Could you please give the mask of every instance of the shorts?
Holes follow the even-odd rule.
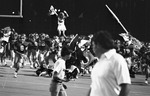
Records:
[[[24,57],[21,55],[17,53],[15,53],[14,68],[18,68],[17,69],[21,67],[23,65],[20,65],[24,63]]]

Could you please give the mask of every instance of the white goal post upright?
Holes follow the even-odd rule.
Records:
[[[10,17],[19,18],[23,18],[23,13],[22,15],[23,11],[23,0],[20,0],[20,6],[19,15],[0,15],[0,17]]]
[[[23,0],[20,0],[20,17],[23,18],[23,13],[22,15],[23,11]]]

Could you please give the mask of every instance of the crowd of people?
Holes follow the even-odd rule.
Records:
[[[78,68],[77,71],[81,70],[82,69],[80,64],[79,64],[76,63],[80,62],[81,60],[86,61],[88,60],[84,57],[84,55],[85,54],[90,53],[92,57],[92,53],[88,52],[88,50],[84,51],[86,52],[83,54],[81,50],[79,50],[80,48],[83,50],[87,49],[88,48],[84,48],[83,45],[87,45],[84,47],[88,47],[90,46],[90,42],[91,36],[85,36],[73,35],[67,36],[67,38],[64,36],[55,36],[51,37],[47,34],[43,33],[40,34],[36,33],[32,33],[27,36],[26,34],[20,34],[16,32],[9,27],[6,27],[1,30],[2,34],[1,41],[1,61],[2,65],[6,65],[6,61],[4,61],[8,58],[12,60],[11,68],[14,67],[16,68],[16,75],[18,72],[20,67],[23,67],[25,64],[25,60],[29,59],[28,60],[30,64],[30,68],[38,68],[49,67],[49,61],[51,60],[55,63],[56,60],[60,57],[61,57],[61,50],[63,46],[69,46],[71,51],[72,51],[72,55],[71,59],[67,61],[67,68],[69,68],[70,67],[72,71],[77,67]],[[70,64],[73,65],[77,64],[78,65],[74,66],[70,66]],[[75,46],[77,45],[77,42],[79,46]],[[46,64],[46,66],[44,65],[42,64]],[[9,40],[5,40],[8,39],[9,37]],[[89,59],[88,61],[91,62]],[[40,70],[36,71],[39,72]],[[43,74],[42,72],[41,76]],[[17,77],[17,75],[14,76]],[[12,33],[10,34],[7,33]]]
[[[77,79],[79,75],[83,76],[88,73],[91,75],[91,80],[92,80],[88,96],[99,96],[101,93],[101,96],[128,96],[128,85],[132,83],[130,77],[135,78],[135,74],[140,72],[145,75],[145,83],[148,84],[149,71],[150,63],[150,47],[149,43],[142,43],[142,47],[138,48],[136,47],[135,43],[132,43],[132,39],[129,39],[129,41],[117,40],[113,40],[109,32],[105,31],[100,31],[94,34],[89,34],[88,36],[76,34],[73,34],[66,36],[65,32],[66,28],[64,23],[66,18],[69,16],[67,12],[58,10],[51,6],[49,12],[49,16],[54,15],[58,16],[58,27],[57,29],[60,35],[56,36],[52,36],[52,38],[49,34],[43,33],[32,33],[28,34],[22,33],[20,34],[10,27],[6,27],[1,29],[0,34],[0,56],[2,65],[7,65],[5,60],[9,58],[12,62],[10,67],[15,69],[14,75],[15,79],[20,69],[26,66],[26,60],[28,60],[30,64],[30,68],[36,69],[36,75],[39,76],[50,75],[48,76],[52,77],[50,86],[49,91],[51,92],[51,96],[57,96],[60,94],[62,94],[58,96],[68,96],[65,90],[68,87],[62,82],[67,82],[71,80]],[[53,64],[49,63],[53,60]]]
[[[135,48],[133,44],[130,44],[127,42],[119,40],[112,40],[111,44],[108,44],[111,42],[106,40],[109,39],[109,36],[105,36],[105,38],[95,36],[99,36],[99,34],[95,35],[91,34],[87,36],[84,36],[76,34],[76,35],[72,34],[68,36],[56,36],[50,37],[49,34],[42,33],[40,34],[36,33],[32,33],[27,36],[26,34],[20,34],[18,33],[13,29],[9,27],[6,27],[2,29],[1,28],[0,50],[1,65],[7,65],[5,60],[8,59],[12,60],[11,68],[15,68],[14,77],[17,78],[17,75],[21,67],[23,67],[26,65],[25,61],[28,60],[30,64],[30,68],[34,68],[37,69],[36,74],[37,72],[37,76],[48,75],[53,78],[55,77],[53,73],[54,72],[56,71],[56,77],[58,75],[62,76],[60,80],[54,80],[51,87],[50,86],[50,90],[51,92],[53,88],[58,82],[58,84],[63,82],[64,81],[68,81],[73,79],[77,79],[79,75],[83,75],[87,73],[91,73],[90,74],[95,76],[92,70],[97,70],[95,69],[94,68],[95,64],[99,64],[96,62],[100,62],[101,54],[106,54],[107,59],[111,57],[105,53],[112,54],[108,50],[112,49],[114,48],[119,56],[113,56],[115,57],[111,60],[118,60],[112,62],[119,62],[116,64],[123,64],[121,65],[116,65],[121,67],[120,71],[126,75],[128,73],[126,68],[125,65],[128,65],[129,72],[131,77],[135,78],[135,74],[139,72],[141,72],[146,75],[145,79],[145,83],[148,84],[149,70],[149,63],[150,59],[149,55],[149,44],[147,43],[143,44],[143,46],[139,49]],[[95,44],[99,44],[97,46],[100,46],[111,47],[113,48],[110,48],[100,49],[96,51],[96,46]],[[117,78],[122,80],[124,77],[119,77]],[[54,64],[50,64],[51,59],[52,60]],[[131,83],[129,79],[128,78],[127,83]],[[109,62],[106,62],[104,69]],[[107,75],[107,79],[112,76]],[[62,73],[58,74],[61,69]],[[119,85],[123,81],[118,81],[116,82],[120,82]],[[102,31],[101,35],[105,35]],[[92,41],[96,42],[93,45]],[[101,72],[105,74],[106,70],[104,70],[105,72]],[[124,60],[121,60],[121,58],[124,58]],[[89,93],[92,94],[96,94],[94,93]],[[51,95],[54,96],[58,96],[56,95]],[[101,53],[101,51],[105,51],[103,52]],[[91,85],[91,89],[93,85]],[[57,93],[53,93],[51,94],[55,94]],[[123,76],[122,74],[119,75]],[[95,81],[96,79],[92,80]],[[65,52],[62,51],[65,50]],[[65,77],[66,79],[63,78]],[[127,78],[126,76],[125,79]],[[106,82],[107,83],[110,81]]]

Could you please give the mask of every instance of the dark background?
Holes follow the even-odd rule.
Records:
[[[13,28],[19,33],[27,33],[35,32],[42,33],[42,32],[50,34],[50,36],[58,35],[57,31],[56,30],[53,25],[53,22],[52,17],[48,16],[48,12],[50,5],[53,5],[55,8],[67,11],[70,17],[66,19],[65,23],[67,28],[66,35],[72,34],[76,34],[76,33],[84,35],[88,35],[89,34],[94,33],[99,30],[106,30],[110,31],[115,38],[118,38],[118,34],[126,31],[123,30],[123,29],[112,15],[105,6],[106,3],[117,16],[121,22],[130,33],[135,37],[141,41],[150,41],[149,34],[150,36],[150,8],[149,4],[150,4],[149,0],[23,0],[23,18],[20,18],[0,17],[0,28],[2,28],[6,26],[9,26]],[[0,15],[4,14],[8,15],[18,15],[20,11],[19,10],[20,3],[17,3],[21,0],[0,0]],[[12,12],[16,13],[12,14]]]

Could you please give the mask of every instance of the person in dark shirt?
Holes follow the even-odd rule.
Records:
[[[35,68],[39,65],[37,64],[38,52],[38,44],[36,36],[36,34],[31,34],[29,35],[28,44],[29,42],[28,47],[28,57],[30,64],[30,68]]]
[[[48,45],[46,43],[46,39],[44,38],[46,38],[44,33],[40,34],[40,37],[38,43],[38,50],[39,48],[40,52],[43,52],[47,50],[48,49]]]
[[[19,41],[15,42],[14,46],[15,58],[14,66],[15,70],[14,76],[16,79],[19,70],[21,66],[22,68],[24,61],[27,51],[28,47],[28,43],[26,41],[26,35],[24,34],[22,34],[19,39]]]
[[[146,69],[144,70],[145,76],[145,84],[149,84],[148,80],[150,72],[150,51],[148,51],[144,53],[143,60],[143,65],[142,63],[143,69]]]
[[[14,65],[14,60],[15,56],[14,47],[15,42],[17,42],[18,38],[18,33],[17,32],[13,33],[14,34],[10,37],[9,41],[11,48],[10,46],[10,50],[11,62],[12,60],[10,68],[12,68]]]
[[[37,66],[41,66],[41,63],[42,65],[44,61],[45,63],[45,56],[48,51],[49,48],[47,44],[46,43],[46,39],[44,38],[46,38],[44,33],[40,34],[40,37],[38,43],[38,48],[39,52],[38,57],[38,63],[39,65]]]

